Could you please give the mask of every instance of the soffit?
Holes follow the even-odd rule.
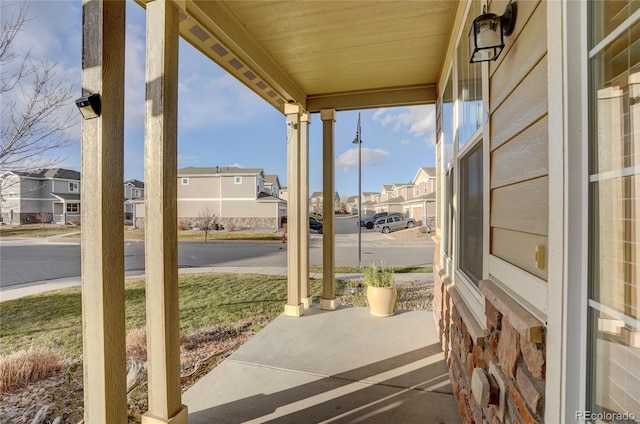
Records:
[[[312,113],[328,107],[340,110],[431,103],[436,99],[436,86],[449,40],[458,1],[241,1],[180,0],[174,3],[181,9],[180,35],[191,44],[272,105],[282,111],[284,102],[296,102]]]

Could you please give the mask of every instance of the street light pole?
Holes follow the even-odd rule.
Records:
[[[362,214],[362,201],[361,178],[361,147],[362,141],[361,137],[360,116],[360,112],[358,115],[358,120],[356,137],[353,142],[354,144],[358,144],[358,268],[362,267],[362,255],[361,236],[362,228],[361,224]]]

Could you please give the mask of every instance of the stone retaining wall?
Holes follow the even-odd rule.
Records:
[[[230,230],[233,225],[235,230],[250,229],[266,229],[275,230],[279,228],[278,222],[277,218],[234,218],[225,217],[221,218],[217,217],[215,221],[218,225],[222,225],[225,230]],[[198,227],[198,217],[189,217],[187,218],[179,218],[179,222],[183,223],[188,228]],[[144,228],[145,218],[136,218],[135,223],[136,228]]]
[[[546,342],[544,325],[529,313],[490,280],[481,281],[479,287],[484,296],[485,306],[484,310],[485,322],[481,324],[477,322],[451,282],[445,270],[436,265],[434,269],[434,318],[449,369],[449,376],[453,387],[462,421],[466,423],[544,423],[544,405]],[[471,382],[474,368],[480,368],[487,377],[493,392],[497,392],[494,403],[482,408],[474,399]],[[434,254],[434,264],[439,264],[439,241],[436,236]]]

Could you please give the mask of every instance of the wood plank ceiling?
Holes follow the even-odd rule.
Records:
[[[280,111],[285,102],[299,102],[307,111],[314,112],[327,108],[341,110],[431,103],[435,101],[437,83],[452,29],[458,2],[441,0],[421,1],[242,1],[180,0],[175,3],[181,9],[180,34],[187,41]],[[135,0],[144,6],[145,0]]]

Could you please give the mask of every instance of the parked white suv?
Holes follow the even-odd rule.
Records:
[[[375,224],[375,230],[384,233],[388,233],[392,231],[402,229],[409,228],[413,228],[415,225],[415,220],[412,218],[405,218],[400,215],[390,215],[386,217],[378,219]]]

